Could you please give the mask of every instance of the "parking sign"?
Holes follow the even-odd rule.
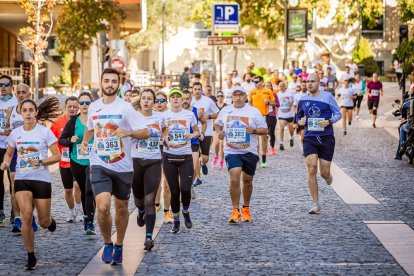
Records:
[[[238,4],[215,4],[213,9],[213,19],[214,33],[217,34],[223,34],[223,33],[227,34],[234,35],[239,33],[239,8]]]

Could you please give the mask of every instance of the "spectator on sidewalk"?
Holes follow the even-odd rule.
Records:
[[[180,88],[182,91],[185,87],[189,87],[190,83],[190,76],[189,78],[190,71],[188,67],[184,67],[184,71],[181,76],[180,79]]]

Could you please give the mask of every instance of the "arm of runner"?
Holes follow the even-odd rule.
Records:
[[[9,136],[12,130],[10,127],[10,118],[11,112],[13,107],[6,109],[6,127],[3,133],[5,136]]]
[[[41,160],[29,159],[28,162],[29,163],[34,167],[39,167],[40,165],[47,166],[52,165],[59,162],[61,159],[61,155],[58,148],[57,143],[57,142],[52,143],[54,144],[49,145],[49,149],[52,155],[47,158]]]
[[[224,139],[223,122],[223,111],[226,110],[226,106],[219,114],[216,120],[214,125],[215,131],[218,135],[219,139],[222,140]]]
[[[215,104],[213,100],[210,99],[210,110],[213,114],[210,115],[209,114],[207,119],[216,119],[218,116],[220,110],[219,109],[216,104]]]
[[[268,134],[268,130],[267,125],[265,120],[261,114],[258,110],[255,110],[255,115],[254,113],[253,120],[254,124],[253,127],[249,125],[246,129],[246,132],[251,134],[262,135],[266,135]]]
[[[188,139],[196,138],[200,137],[200,133],[198,127],[198,125],[195,125],[191,128],[193,128],[193,133],[190,135]]]
[[[128,136],[135,139],[140,140],[146,139],[149,138],[150,133],[147,127],[143,122],[144,121],[134,109],[131,105],[129,107],[126,112],[126,118],[129,125],[132,130],[128,131],[119,129],[117,132],[118,137],[122,138]]]
[[[270,99],[270,105],[275,106],[275,97],[273,93],[274,92],[271,92],[269,97]]]
[[[3,162],[1,163],[0,168],[3,171],[8,169],[9,168],[12,157],[15,150],[15,147],[14,147],[9,144],[6,152],[4,156]]]
[[[330,99],[329,102],[330,108],[332,112],[332,116],[331,120],[333,123],[333,124],[340,120],[342,117],[339,107],[336,101],[332,95],[330,95]]]
[[[304,111],[302,106],[302,102],[303,101],[299,100],[298,105],[296,116],[296,121],[299,126],[304,126],[306,123],[307,119],[304,113]]]
[[[75,143],[78,139],[78,137],[76,136],[71,137],[69,131],[69,127],[72,122],[72,117],[66,124],[63,130],[62,131],[61,136],[60,136],[58,141],[60,145],[67,147],[68,147],[73,143]],[[77,139],[72,141],[72,137],[73,138],[76,137]]]

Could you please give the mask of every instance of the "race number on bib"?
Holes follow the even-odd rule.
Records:
[[[379,96],[379,90],[372,90],[371,93],[372,96]]]
[[[7,118],[3,117],[1,117],[0,120],[0,132],[4,132],[6,128]]]
[[[141,141],[138,142],[137,146],[138,152],[145,153],[158,153],[160,150],[160,144],[159,137],[150,137],[149,139]]]
[[[82,144],[78,144],[76,145],[77,155],[77,159],[80,160],[88,160],[90,155],[90,153],[92,149],[92,144],[88,144],[88,146],[86,148],[86,154],[82,154],[81,145]]]
[[[186,132],[184,129],[182,130],[174,130],[172,131],[173,143],[177,145],[182,145],[187,143],[187,140],[185,136]]]
[[[333,89],[334,87],[334,83],[332,82],[328,82],[328,87],[329,89]]]
[[[227,141],[230,143],[244,143],[246,140],[246,128],[229,128],[227,131]]]
[[[96,151],[98,156],[114,156],[121,155],[122,153],[121,146],[121,142],[119,137],[109,137],[105,138],[98,138],[96,143],[97,147],[96,146],[97,150]]]
[[[308,130],[311,131],[323,131],[324,129],[324,128],[319,126],[318,123],[319,122],[325,120],[324,118],[308,118]]]
[[[39,152],[36,152],[32,153],[26,154],[20,157],[18,163],[19,161],[19,167],[21,170],[28,171],[34,170],[33,166],[27,161],[31,160],[29,159],[40,160],[40,154]]]
[[[62,149],[61,160],[63,162],[70,162],[69,148],[64,148]]]

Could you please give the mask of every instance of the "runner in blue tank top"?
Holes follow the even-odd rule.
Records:
[[[330,170],[331,162],[333,157],[335,145],[335,139],[334,135],[333,124],[341,119],[341,113],[334,97],[329,92],[319,92],[319,77],[315,74],[310,74],[307,79],[307,87],[309,93],[302,97],[298,104],[298,109],[296,119],[299,126],[304,126],[305,131],[303,143],[303,150],[308,171],[308,179],[311,195],[314,202],[314,207],[308,212],[311,214],[319,214],[321,210],[319,203],[318,189],[318,185],[316,176],[318,168],[318,160],[320,168],[320,174],[326,181],[329,186],[333,180]]]

